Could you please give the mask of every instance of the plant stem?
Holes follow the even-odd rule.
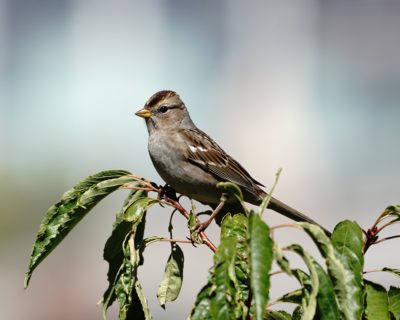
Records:
[[[269,274],[270,277],[276,275],[284,273],[284,271],[280,270],[276,270],[278,271],[272,272]]]
[[[279,168],[275,176],[275,181],[271,189],[267,195],[263,200],[260,206],[260,215],[262,216],[270,201],[272,197],[272,193],[273,193],[277,184],[279,180],[280,175],[282,171],[282,168]]]
[[[271,227],[270,228],[271,231],[275,231],[274,230],[288,227],[292,228],[301,229],[298,225],[294,223],[289,223],[291,224],[284,224],[278,225]]]
[[[159,188],[155,187],[156,184],[143,178],[131,175],[136,179],[146,185],[148,187],[126,186],[124,188],[136,190],[153,191],[159,194],[159,198],[163,197],[159,200],[160,205],[164,204],[172,207],[178,211],[188,220],[190,216],[186,209],[182,207],[179,201],[172,199],[165,194],[162,194],[163,188]],[[211,249],[215,253],[217,249],[215,245],[211,241],[204,232],[200,230],[199,235],[203,243]],[[199,219],[196,216],[196,221],[199,225],[200,223]]]
[[[178,243],[183,243],[192,244],[192,241],[188,240],[181,240],[175,239],[166,238],[158,240],[162,242]]]
[[[171,206],[177,210],[188,220],[190,216],[186,209],[182,207],[182,205],[177,201],[164,196],[164,200],[159,201],[165,204]],[[207,236],[204,232],[205,231],[201,231],[200,230],[199,235],[203,243],[207,246],[215,253],[217,249],[216,247]],[[196,218],[196,222],[199,223],[199,221],[197,217]]]
[[[397,218],[395,219],[390,221],[384,224],[384,225],[377,229],[377,233],[378,233],[388,226],[398,223],[400,223],[400,221],[397,220]]]
[[[383,238],[373,243],[376,244],[381,243],[381,242],[397,238],[400,238],[400,235],[393,235],[395,236],[391,236],[384,238]]]
[[[363,274],[372,273],[376,272],[380,272],[383,270],[379,269],[373,269],[371,270],[363,271]]]

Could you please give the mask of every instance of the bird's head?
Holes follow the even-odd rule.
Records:
[[[149,132],[156,128],[160,130],[165,130],[173,128],[190,127],[193,125],[187,110],[184,104],[176,92],[168,90],[164,90],[158,92],[151,96],[142,109],[141,109],[134,114],[145,119]]]

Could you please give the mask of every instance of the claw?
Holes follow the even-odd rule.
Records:
[[[166,197],[175,201],[178,201],[178,197],[176,196],[176,192],[172,187],[167,184],[161,187],[160,188],[159,199]]]
[[[162,187],[158,185],[154,182],[150,182],[150,183],[154,188],[159,189]]]
[[[186,237],[190,242],[191,240],[191,243],[193,247],[197,247],[196,244],[195,240],[191,237]]]

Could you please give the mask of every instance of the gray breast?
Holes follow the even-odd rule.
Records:
[[[206,203],[218,203],[220,199],[220,193],[216,186],[217,181],[214,176],[204,171],[199,167],[185,160],[185,152],[186,144],[182,141],[178,135],[172,133],[161,135],[157,133],[152,133],[149,138],[148,150],[155,168],[163,180],[174,188],[178,193],[186,195],[193,199]]]

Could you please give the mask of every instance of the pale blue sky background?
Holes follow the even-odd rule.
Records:
[[[400,73],[400,3],[396,1],[329,1],[315,0],[293,1],[134,1],[0,0],[0,318],[9,320],[30,319],[100,319],[101,310],[95,305],[105,289],[107,265],[102,260],[102,250],[124,193],[113,195],[86,217],[64,242],[35,272],[28,290],[22,290],[23,276],[37,229],[45,211],[69,188],[84,176],[106,169],[126,169],[161,183],[151,164],[146,150],[147,134],[144,123],[133,114],[156,90],[175,89],[189,107],[193,120],[252,173],[255,178],[270,187],[277,168],[282,167],[283,173],[275,194],[278,198],[303,211],[330,228],[344,218],[358,220],[363,227],[369,226],[386,205],[399,203]],[[168,244],[153,244],[147,251],[145,264],[141,271],[142,282],[155,319],[183,319],[190,309],[197,292],[205,283],[212,256],[207,248],[183,247],[186,260],[184,286],[178,301],[168,305],[166,312],[158,306],[155,296],[168,254]],[[393,251],[393,242],[371,249],[366,258],[366,269],[382,266],[400,267],[400,259]],[[168,214],[163,210],[155,209],[150,212],[147,233],[167,235]],[[307,238],[291,229],[277,232],[276,237],[283,245],[297,240],[307,244],[315,252]],[[295,287],[296,281],[280,276],[273,278],[273,298]],[[272,212],[265,217],[272,226],[288,221]],[[185,222],[176,216],[177,237],[185,238]],[[373,275],[387,284],[400,285],[399,280],[385,275]],[[209,233],[217,240],[218,229],[213,227]],[[109,319],[117,319],[113,309]]]

